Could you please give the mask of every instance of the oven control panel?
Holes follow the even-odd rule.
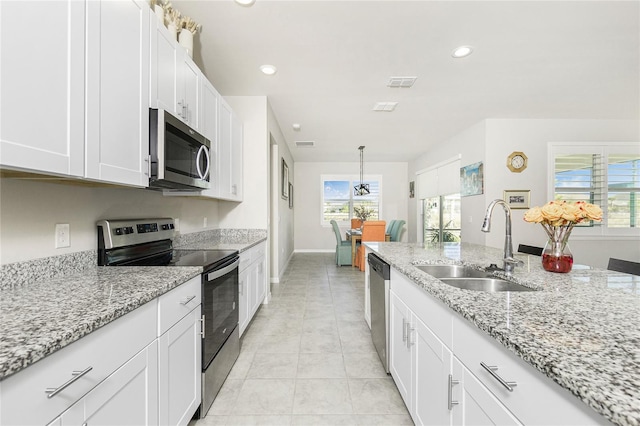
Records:
[[[102,220],[97,223],[98,231],[98,237],[100,248],[109,249],[148,242],[169,239],[173,239],[175,231],[175,224],[173,218],[159,218],[157,219],[133,219],[111,220]]]

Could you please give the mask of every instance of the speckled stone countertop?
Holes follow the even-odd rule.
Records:
[[[165,293],[202,273],[202,267],[98,267],[96,252],[82,252],[1,266],[0,275],[3,281],[0,287],[0,381]],[[183,235],[174,239],[174,246],[184,249],[234,249],[242,252],[266,239],[266,230],[215,230]]]
[[[79,273],[27,284],[0,292],[0,310],[2,317],[0,324],[0,380],[9,376],[139,307],[173,288],[202,273],[202,267],[96,267]]]
[[[472,265],[486,267],[492,262],[501,266],[502,250],[469,244],[447,244],[443,247],[401,243],[365,243],[395,269],[409,278],[426,291],[440,300],[531,365],[571,392],[603,416],[618,425],[640,425],[640,277],[611,271],[575,266],[569,274],[550,273],[542,269],[540,257],[516,254],[526,265],[516,269],[510,280],[539,290],[532,292],[487,292],[463,290],[449,286],[418,269],[413,265],[443,263]],[[495,272],[505,278],[504,272]]]

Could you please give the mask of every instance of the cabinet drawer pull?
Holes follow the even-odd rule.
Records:
[[[513,392],[513,388],[517,386],[517,382],[510,382],[506,381],[495,372],[499,369],[498,368],[497,366],[489,366],[484,363],[485,362],[480,362],[480,365],[494,377],[499,383],[505,387],[508,391]]]
[[[450,373],[448,376],[448,410],[452,410],[452,409],[454,405],[459,405],[459,401],[453,401],[452,388],[455,385],[459,384],[461,382],[458,380],[453,380],[453,377]]]
[[[408,323],[405,318],[402,319],[403,323],[403,342],[406,342],[407,340],[407,327]]]
[[[407,327],[407,347],[409,348],[415,344],[415,342],[411,340],[411,336],[415,329],[414,327],[410,327],[410,325],[408,322]]]
[[[181,303],[179,304],[186,305],[190,302],[196,298],[196,295],[193,295],[179,302]]]
[[[82,371],[72,371],[72,378],[60,386],[56,388],[48,388],[44,391],[47,393],[47,398],[51,398],[53,397],[65,389],[93,369],[90,365],[89,367]]]

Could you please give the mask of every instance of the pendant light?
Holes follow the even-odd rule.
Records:
[[[363,168],[363,151],[366,146],[361,146],[357,149],[360,151],[360,184],[355,186],[354,187],[354,196],[362,196],[370,194],[369,184],[365,184],[363,179],[364,175]]]

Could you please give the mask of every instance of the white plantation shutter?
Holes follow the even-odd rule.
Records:
[[[608,156],[607,169],[607,188],[608,198],[607,202],[608,222],[608,227],[625,228],[629,228],[640,227],[640,154],[628,153],[619,154],[611,152]]]
[[[550,167],[553,171],[552,187],[553,199],[571,201],[584,201],[600,206],[604,212],[603,222],[589,222],[581,224],[581,227],[593,228],[609,234],[628,233],[629,228],[640,228],[640,143],[580,143],[576,144],[566,143],[549,143]],[[620,228],[617,232],[611,228]]]

